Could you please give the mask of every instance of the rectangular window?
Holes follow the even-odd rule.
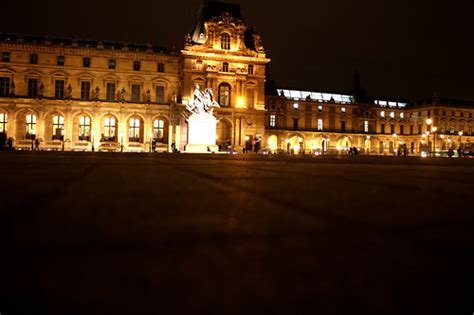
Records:
[[[418,134],[421,135],[422,133],[422,124],[419,124],[418,127]]]
[[[165,102],[165,90],[163,86],[158,86],[157,85],[156,90],[157,103],[162,104],[166,103]]]
[[[89,100],[90,98],[90,87],[91,85],[89,81],[82,81],[81,84],[81,99],[84,100]]]
[[[112,70],[116,69],[116,60],[114,59],[109,59],[108,63],[108,67],[111,71]]]
[[[106,86],[106,99],[109,101],[114,101],[116,98],[116,84],[114,83],[107,83]]]
[[[30,64],[38,64],[38,55],[36,54],[30,54]]]
[[[8,115],[5,113],[0,113],[0,133],[7,133],[8,128],[7,127],[8,119]]]
[[[229,64],[225,62],[224,64],[223,62],[223,66],[222,71],[225,72],[229,72]]]
[[[270,114],[270,126],[271,128],[275,128],[276,126],[276,115],[272,114],[271,116]]]
[[[414,125],[410,125],[410,134],[413,135],[414,133]]]
[[[317,128],[318,131],[323,131],[323,119],[318,119]]]
[[[247,103],[249,108],[254,108],[255,96],[255,90],[253,88],[249,88],[248,90],[247,88]]]
[[[2,62],[10,62],[10,52],[3,52],[2,55]]]
[[[83,67],[85,68],[89,68],[91,65],[91,58],[87,57],[83,58]]]
[[[158,63],[157,70],[157,71],[161,73],[165,72],[165,64],[163,63]]]
[[[65,81],[63,80],[56,80],[55,83],[55,98],[64,98],[65,85]]]
[[[392,124],[390,130],[391,130],[391,134],[394,134],[395,132],[395,125]]]
[[[141,65],[140,61],[134,61],[133,66],[133,70],[136,71],[140,71]]]
[[[132,101],[135,102],[140,102],[140,96],[141,86],[138,84],[133,84],[132,87]]]
[[[318,106],[318,112],[321,113],[323,112],[323,106]]]
[[[381,133],[384,134],[385,134],[385,124],[381,124]]]
[[[10,92],[10,78],[6,77],[0,77],[0,97],[4,97],[9,96]]]
[[[57,65],[60,66],[64,66],[65,62],[65,57],[63,56],[58,56],[57,59]]]
[[[293,123],[294,130],[298,130],[299,126],[299,119],[296,117],[295,116]]]
[[[28,81],[28,96],[31,97],[37,97],[38,95],[38,79],[33,78],[29,78]]]
[[[346,112],[346,108],[341,108],[341,111],[344,115]]]
[[[250,75],[254,75],[254,67],[253,65],[249,65],[248,68],[248,74]]]
[[[345,121],[341,121],[341,132],[346,132],[346,122]]]
[[[369,121],[364,121],[364,131],[365,133],[369,133]]]
[[[404,135],[404,125],[400,125],[400,135]]]

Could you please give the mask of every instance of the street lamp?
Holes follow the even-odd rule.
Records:
[[[395,133],[393,133],[392,137],[393,135],[393,152],[394,150],[393,154],[395,154],[395,147],[396,139],[398,135]]]
[[[436,128],[438,127],[433,126],[431,129],[431,130],[433,134],[433,157],[435,157],[436,151],[436,133],[438,129]]]

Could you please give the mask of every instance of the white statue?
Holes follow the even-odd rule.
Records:
[[[207,114],[211,116],[213,115],[214,108],[220,108],[220,106],[217,102],[213,100],[213,94],[212,89],[208,88],[203,92],[200,90],[200,86],[196,83],[194,92],[191,99],[189,100],[187,105],[187,109],[194,114],[202,115],[203,114]]]

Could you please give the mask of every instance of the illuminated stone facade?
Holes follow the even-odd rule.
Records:
[[[204,1],[192,32],[185,37],[184,49],[180,52],[169,52],[162,48],[146,45],[59,38],[43,38],[32,36],[0,35],[0,132],[6,133],[17,149],[33,149],[38,138],[40,150],[84,150],[148,152],[152,150],[170,152],[174,143],[177,149],[183,151],[188,141],[187,120],[189,116],[184,104],[190,99],[195,85],[212,89],[215,99],[222,107],[215,112],[218,120],[217,141],[222,150],[230,145],[237,149],[248,148],[261,140],[261,147],[276,152],[345,154],[350,146],[368,154],[394,154],[406,145],[409,154],[419,155],[424,151],[430,151],[429,142],[435,142],[437,151],[445,151],[450,147],[458,148],[461,140],[467,148],[472,143],[473,105],[463,103],[448,104],[443,100],[435,99],[418,104],[408,105],[402,102],[377,101],[356,102],[356,96],[336,94],[279,90],[278,96],[265,95],[266,66],[269,62],[259,33],[245,24],[238,5]],[[431,126],[426,125],[427,119],[431,119]]]

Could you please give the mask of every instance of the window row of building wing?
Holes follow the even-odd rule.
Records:
[[[80,109],[79,107],[72,111],[64,108],[58,110],[56,106],[46,106],[49,110],[41,111],[34,107],[25,108],[15,111],[0,107],[0,131],[15,140],[15,147],[20,148],[31,149],[35,140],[39,140],[43,149],[91,150],[93,146],[99,151],[101,146],[113,148],[117,150],[142,151],[149,150],[152,143],[158,147],[162,147],[167,152],[170,141],[170,121],[167,111],[159,111],[152,113],[144,113],[146,111],[122,112],[105,109],[99,112],[87,107]]]

